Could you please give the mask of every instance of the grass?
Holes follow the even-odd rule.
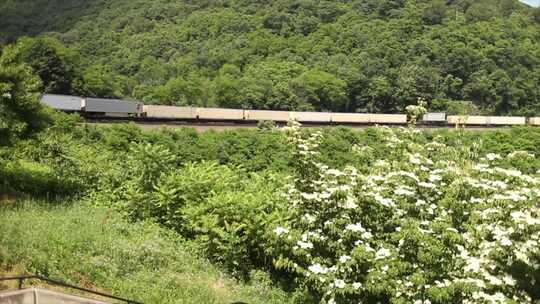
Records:
[[[255,282],[245,283],[237,282],[218,270],[216,266],[196,256],[195,252],[182,240],[170,232],[152,223],[132,223],[125,220],[115,211],[82,203],[57,205],[44,202],[23,200],[6,204],[2,199],[0,207],[0,275],[14,275],[22,272],[35,273],[62,280],[81,286],[93,288],[146,303],[228,303],[239,301],[250,303],[286,303],[290,301],[287,294],[270,286],[270,280],[263,274],[255,275]]]

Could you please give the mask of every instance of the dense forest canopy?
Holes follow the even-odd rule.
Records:
[[[1,65],[29,65],[41,79],[46,92],[139,99],[149,103],[267,109],[390,112],[401,112],[420,97],[429,101],[430,109],[452,112],[540,115],[540,10],[521,4],[516,0],[346,0],[337,1],[287,0],[270,1],[248,0],[193,1],[149,0],[39,1],[3,1],[0,5],[0,39],[4,46]]]

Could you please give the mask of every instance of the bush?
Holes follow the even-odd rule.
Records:
[[[328,303],[479,303],[529,303],[540,300],[540,246],[540,209],[537,203],[540,196],[540,178],[539,174],[527,175],[511,166],[516,160],[529,159],[530,155],[518,152],[505,156],[492,153],[481,155],[479,145],[456,147],[446,145],[437,139],[425,144],[419,131],[412,129],[395,129],[379,128],[388,151],[364,174],[352,166],[339,171],[317,162],[317,136],[308,138],[294,130],[290,133],[298,147],[297,160],[299,176],[287,192],[290,207],[289,218],[273,229],[275,242],[271,247],[276,267],[297,275],[304,289],[318,300]]]
[[[278,175],[267,173],[248,173],[240,168],[233,168],[212,162],[203,162],[196,164],[190,163],[178,170],[173,170],[162,174],[152,191],[147,193],[136,192],[139,196],[130,196],[123,207],[131,216],[140,219],[152,218],[163,225],[173,229],[185,238],[195,240],[202,251],[212,260],[220,263],[237,275],[246,277],[255,266],[269,268],[271,260],[264,255],[265,234],[266,228],[279,219],[283,204],[281,198],[275,190],[280,188],[285,181]]]

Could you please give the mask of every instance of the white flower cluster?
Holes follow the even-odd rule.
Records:
[[[417,143],[418,131],[410,128],[394,130],[379,128],[391,149],[379,159],[363,168],[350,167],[340,170],[321,165],[308,157],[316,171],[297,179],[286,194],[292,205],[290,221],[283,227],[275,227],[274,234],[282,245],[284,256],[295,265],[294,271],[305,278],[312,288],[320,291],[326,303],[358,303],[366,299],[384,295],[389,302],[430,304],[434,299],[429,296],[437,295],[439,304],[442,298],[458,296],[466,303],[531,303],[530,291],[536,284],[530,281],[531,275],[540,271],[540,179],[538,175],[527,175],[516,169],[499,167],[497,163],[506,159],[497,154],[488,154],[477,163],[473,153],[465,148],[453,148],[436,141],[426,144]],[[310,150],[318,148],[319,134],[302,141],[296,140],[301,156],[317,155]],[[506,158],[511,158],[526,154],[515,152]]]

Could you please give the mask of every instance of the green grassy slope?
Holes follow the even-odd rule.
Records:
[[[268,287],[263,276],[251,285],[241,284],[227,277],[214,266],[203,260],[195,257],[195,253],[176,237],[164,230],[150,223],[130,223],[120,218],[118,214],[110,210],[87,206],[83,204],[59,206],[42,202],[30,201],[17,202],[4,199],[0,208],[0,274],[18,274],[23,271],[37,273],[59,279],[63,279],[70,283],[81,285],[148,303],[229,303],[240,300],[250,303],[288,303],[284,293]]]

